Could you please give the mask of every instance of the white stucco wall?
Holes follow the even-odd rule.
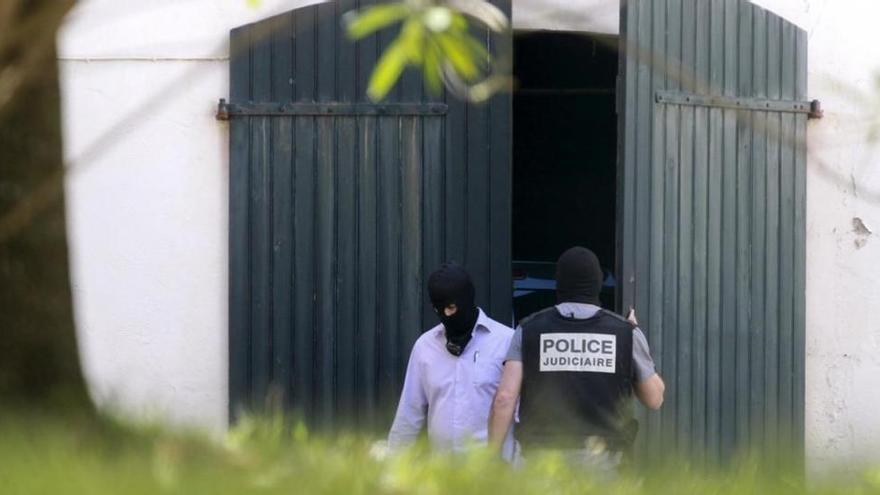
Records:
[[[68,19],[59,39],[64,105],[65,152],[70,168],[67,191],[73,283],[78,331],[85,372],[95,398],[104,405],[131,414],[168,420],[175,424],[198,425],[217,430],[227,425],[227,126],[213,118],[218,98],[228,96],[228,29],[307,3],[300,0],[264,0],[260,9],[248,8],[246,0],[149,0],[81,0]]]
[[[217,98],[227,95],[227,29],[309,2],[298,0],[263,0],[261,9],[248,9],[245,0],[151,0],[81,0],[59,38],[65,115],[66,155],[72,167],[68,182],[71,249],[78,327],[86,372],[96,398],[126,411],[162,415],[176,422],[221,428],[225,424],[227,401],[227,183],[226,126],[212,118]],[[877,146],[866,141],[869,126],[880,121],[880,29],[880,3],[875,0],[760,0],[756,2],[806,28],[810,36],[810,95],[823,101],[827,117],[809,124],[807,287],[807,444],[813,466],[880,453],[880,393],[876,393],[880,367],[880,318],[872,313],[880,304],[880,238],[861,229],[856,217],[870,230],[880,229],[880,157]],[[605,0],[514,0],[515,27],[617,33],[618,2]]]
[[[875,20],[880,19],[880,3],[875,0],[760,1],[809,31],[810,97],[821,99],[825,109],[825,119],[811,122],[808,133],[807,244],[806,440],[813,472],[840,465],[854,468],[866,459],[880,460],[880,326],[880,289],[880,238],[856,228],[861,221],[870,230],[880,229],[880,142],[870,142],[871,128],[880,124],[880,36]]]

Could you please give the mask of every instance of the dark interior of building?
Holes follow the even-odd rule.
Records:
[[[514,73],[517,83],[513,101],[513,248],[515,291],[514,307],[516,320],[555,301],[552,280],[555,260],[567,248],[576,245],[588,247],[595,252],[606,271],[606,280],[602,295],[603,307],[614,308],[614,285],[616,212],[617,120],[615,108],[615,87],[618,70],[617,37],[588,35],[577,33],[536,31],[517,33],[514,38]]]

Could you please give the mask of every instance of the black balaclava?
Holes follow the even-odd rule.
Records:
[[[603,273],[596,255],[588,249],[577,246],[569,249],[560,256],[556,266],[556,290],[558,303],[568,302],[585,303],[596,305],[600,305],[599,297],[603,281]]]
[[[454,263],[446,263],[430,275],[428,282],[428,293],[433,307],[445,329],[447,351],[456,356],[461,355],[472,336],[472,332],[478,317],[479,311],[475,303],[475,289],[470,277],[463,267]],[[449,304],[456,304],[457,312],[451,316],[446,316],[444,310]]]

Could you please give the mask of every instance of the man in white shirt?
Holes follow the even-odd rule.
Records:
[[[471,445],[487,444],[488,436],[488,422],[491,405],[501,377],[505,357],[513,335],[512,329],[489,318],[475,303],[475,291],[470,276],[460,265],[448,263],[443,265],[428,278],[429,297],[441,323],[423,334],[414,344],[408,364],[404,385],[396,415],[388,437],[389,447],[395,449],[407,446],[415,441],[427,421],[428,437],[433,447],[457,452]],[[513,453],[513,436],[509,433],[503,441],[502,452],[509,460]]]

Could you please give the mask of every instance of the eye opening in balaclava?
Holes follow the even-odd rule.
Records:
[[[600,305],[599,297],[604,277],[598,258],[592,251],[584,247],[576,246],[565,251],[557,261],[556,270],[556,290],[558,303],[571,302]]]
[[[458,356],[462,354],[471,337],[479,312],[475,302],[475,288],[469,275],[465,269],[456,263],[445,263],[430,275],[428,281],[428,292],[431,303],[437,315],[444,327],[447,341],[446,349],[452,354]],[[453,303],[458,310],[450,317],[445,314],[445,308]]]

